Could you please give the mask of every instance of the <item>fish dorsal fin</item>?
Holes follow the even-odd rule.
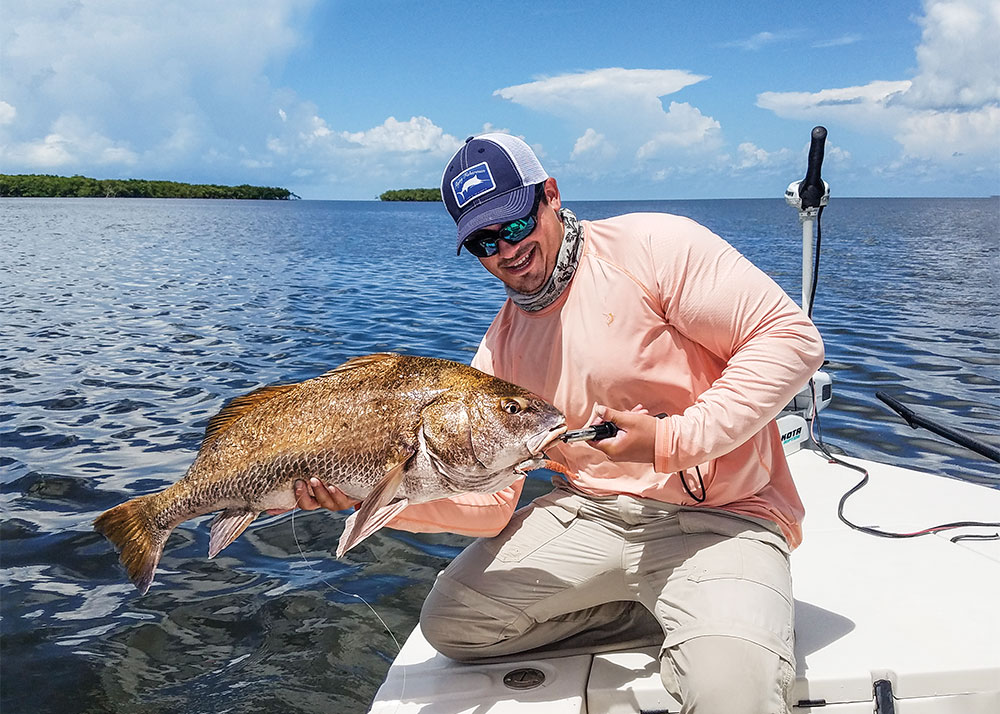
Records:
[[[263,387],[245,395],[233,398],[214,416],[208,422],[202,444],[202,448],[212,443],[236,421],[247,413],[264,403],[272,399],[296,388],[298,384],[276,385]]]
[[[327,376],[352,370],[357,368],[366,367],[378,363],[387,359],[393,359],[400,356],[396,353],[385,352],[387,353],[376,353],[352,358],[320,376]]]

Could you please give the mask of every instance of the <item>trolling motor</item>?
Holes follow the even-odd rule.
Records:
[[[820,219],[823,208],[829,203],[830,191],[829,184],[821,178],[821,173],[827,130],[819,125],[812,130],[805,179],[791,182],[785,192],[786,202],[798,210],[802,231],[802,309],[811,318],[818,278],[819,254],[821,236]],[[832,380],[829,374],[819,371],[785,408],[777,420],[783,446],[786,454],[796,451],[811,442],[812,424],[814,416],[832,401]],[[814,231],[816,237],[815,254],[813,249]]]
[[[817,227],[822,210],[829,202],[830,192],[829,184],[821,178],[821,171],[827,134],[827,130],[820,125],[812,129],[806,175],[803,180],[791,182],[785,192],[785,198],[787,203],[798,210],[800,222],[802,226],[803,251],[802,268],[802,307],[804,312],[811,317],[817,276],[814,266],[818,267],[818,262],[813,260],[813,243],[814,223]],[[817,239],[817,254],[819,248]]]

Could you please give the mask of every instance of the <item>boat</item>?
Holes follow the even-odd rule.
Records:
[[[843,714],[1000,714],[1000,502],[1000,489],[879,462],[833,455],[817,434],[818,415],[832,400],[833,384],[821,371],[777,419],[790,469],[806,509],[803,543],[791,556],[795,613],[796,678],[791,695],[793,711]],[[679,712],[682,706],[663,689],[659,675],[658,648],[532,658],[514,657],[486,664],[455,662],[434,651],[417,626],[402,646],[372,704],[371,714],[659,714]],[[818,175],[826,129],[815,128],[806,178],[791,185],[785,197],[799,208],[803,226],[803,308],[808,310],[814,296],[813,224],[819,245],[819,216],[830,190]],[[1000,461],[995,448],[980,443],[982,455]]]

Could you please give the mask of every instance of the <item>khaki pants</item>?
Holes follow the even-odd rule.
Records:
[[[574,492],[563,485],[517,512],[499,536],[474,542],[439,575],[421,613],[421,627],[429,642],[445,655],[458,660],[482,660],[527,653],[557,656],[661,644],[661,677],[667,691],[683,703],[683,712],[767,713],[789,711],[787,700],[794,677],[793,610],[787,544],[774,525],[712,509],[688,508],[630,496],[594,498]]]

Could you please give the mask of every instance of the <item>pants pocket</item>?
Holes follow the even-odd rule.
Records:
[[[759,644],[792,663],[794,605],[787,543],[781,535],[747,519],[696,509],[679,512],[679,525],[685,536],[688,556],[684,564],[685,575],[673,597],[681,598],[680,608],[686,615],[667,639],[668,644],[677,644],[693,637],[716,635],[737,637]]]
[[[518,511],[501,533],[494,537],[483,541],[483,546],[497,561],[508,564],[517,564],[523,562],[538,550],[564,534],[572,528],[577,516],[574,511],[563,506],[544,501],[544,496]]]
[[[678,520],[681,530],[688,534],[710,533],[730,537],[737,537],[760,541],[772,545],[786,555],[791,553],[787,542],[775,524],[758,519],[717,509],[697,508],[682,508],[678,513]]]

